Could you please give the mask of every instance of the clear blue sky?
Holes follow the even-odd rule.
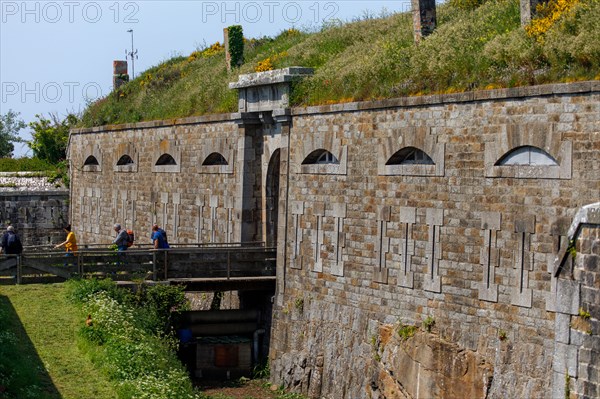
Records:
[[[245,37],[273,36],[290,27],[308,28],[321,26],[324,21],[335,19],[346,21],[368,14],[378,16],[385,10],[389,12],[406,11],[410,10],[410,1],[221,1],[44,1],[0,0],[0,115],[13,109],[27,124],[35,119],[36,114],[47,116],[51,113],[63,116],[70,112],[80,112],[85,108],[86,102],[107,95],[112,89],[112,61],[125,59],[127,51],[131,51],[132,34],[126,31],[133,29],[133,46],[139,53],[135,62],[135,75],[175,55],[187,55],[198,48],[223,40],[223,28],[236,24],[242,25]],[[29,150],[26,145],[16,144],[15,156],[26,155]],[[20,133],[26,139],[31,139],[27,128]],[[129,58],[129,72],[131,76],[131,62]]]

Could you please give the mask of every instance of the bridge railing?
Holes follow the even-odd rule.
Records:
[[[243,242],[221,243],[212,243],[200,242],[198,243],[171,243],[169,244],[171,248],[229,248],[250,247],[254,248],[265,247],[265,242]],[[24,246],[24,253],[28,254],[34,252],[42,252],[53,251],[56,247],[53,245],[36,245],[34,246]],[[111,245],[106,243],[104,244],[78,244],[79,250],[108,250]],[[130,249],[153,249],[153,244],[149,243],[143,243],[135,242]]]
[[[61,281],[77,276],[109,277],[115,280],[126,281],[136,280],[203,279],[269,276],[275,276],[275,248],[267,248],[263,245],[238,245],[231,244],[223,246],[207,245],[200,247],[182,246],[164,250],[130,248],[122,253],[106,249],[81,249],[73,256],[66,257],[64,251],[51,250],[31,252],[25,252],[21,255],[0,255],[0,284]]]

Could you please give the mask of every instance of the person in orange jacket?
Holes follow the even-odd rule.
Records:
[[[71,230],[71,225],[69,224],[62,229],[67,233],[66,240],[59,244],[55,245],[55,248],[58,248],[64,246],[66,251],[65,257],[73,257],[77,250],[77,241],[75,235]],[[67,266],[67,261],[65,261],[65,266]]]

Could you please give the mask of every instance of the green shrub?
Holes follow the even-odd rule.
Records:
[[[136,301],[139,309],[140,317],[146,329],[159,333],[168,334],[171,328],[172,315],[190,309],[183,287],[166,285],[156,285],[140,289],[136,296]]]
[[[139,319],[139,315],[166,306],[176,295],[172,295],[170,290],[158,289],[147,296],[155,301],[149,307],[137,308],[129,296],[117,293],[113,288],[113,283],[102,280],[81,280],[70,283],[69,297],[78,300],[83,299],[85,313],[92,315],[92,325],[82,327],[79,335],[84,342],[81,346],[89,351],[91,359],[117,384],[119,399],[137,398],[159,399],[170,398],[197,398],[186,371],[173,352],[175,346],[173,340],[156,333],[154,329],[148,329],[145,321]],[[114,297],[125,300],[121,302]]]
[[[586,78],[593,78],[600,68],[600,21],[600,0],[587,0],[577,4],[556,23],[549,30],[546,34],[542,49],[544,55],[555,72],[570,70],[576,75]]]
[[[407,340],[415,335],[418,329],[416,326],[412,325],[407,325],[400,323],[399,328],[398,326],[397,332],[401,340],[403,341]]]
[[[76,279],[68,280],[65,284],[67,297],[71,300],[77,303],[84,303],[92,296],[101,292],[105,292],[110,297],[116,300],[120,303],[127,303],[131,301],[132,294],[129,290],[119,289],[114,281],[110,279],[100,279],[92,278],[90,279]]]
[[[434,316],[428,315],[423,321],[423,328],[429,333],[431,333],[432,329],[435,324],[435,319],[432,317]]]
[[[227,28],[228,32],[228,48],[230,56],[230,68],[236,68],[240,66],[244,63],[244,45],[243,30],[241,25],[235,25]]]
[[[467,10],[473,10],[482,5],[485,1],[486,0],[449,0],[449,4],[454,7],[458,9]]]

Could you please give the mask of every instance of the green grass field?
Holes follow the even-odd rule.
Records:
[[[85,317],[77,306],[67,301],[63,284],[48,285],[0,286],[0,385],[6,390],[0,394],[0,399],[27,399],[62,398],[67,399],[100,398],[105,399],[116,398],[116,394],[107,378],[92,365],[91,361],[79,351],[77,344],[77,332],[84,322]]]
[[[133,378],[127,383],[120,382],[120,391],[116,388],[119,378],[109,382],[108,376],[119,370],[133,372],[129,363],[138,353],[131,353],[123,358],[118,351],[127,351],[128,345],[113,338],[103,346],[98,346],[78,334],[85,322],[85,314],[80,305],[72,301],[74,292],[88,294],[85,287],[77,291],[76,283],[36,285],[0,286],[0,399],[88,399],[143,398],[171,399],[175,398],[206,399],[304,399],[301,394],[287,393],[281,388],[273,390],[265,378],[253,380],[227,381],[221,386],[204,387],[208,392],[176,393],[165,394],[159,388],[164,387],[165,383],[175,383],[178,387],[191,386],[189,381],[179,381],[180,376],[169,372],[169,365],[159,365],[165,360],[153,355],[153,362],[146,363],[151,374],[163,378],[152,385],[153,378],[142,381],[142,386],[132,390],[137,378]],[[112,334],[128,336],[133,331],[130,324],[120,319],[117,309],[112,309],[107,314],[95,313],[95,327],[102,324],[103,317],[121,321],[112,324]],[[152,354],[160,345],[156,342],[146,342],[153,348],[147,348]],[[133,341],[141,343],[142,337]],[[109,348],[117,342],[117,348]]]

